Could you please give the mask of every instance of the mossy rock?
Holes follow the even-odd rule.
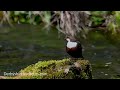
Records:
[[[82,69],[78,70],[77,68],[76,70],[76,67],[69,68],[68,72],[66,74],[65,70],[70,66],[71,66],[71,61],[68,59],[64,59],[62,60],[58,60],[42,61],[37,62],[39,63],[33,64],[20,71],[18,75],[14,77],[10,77],[8,78],[15,79],[92,79],[92,76],[91,71],[92,71],[90,63],[88,60],[79,60],[75,61],[76,63],[80,65]]]

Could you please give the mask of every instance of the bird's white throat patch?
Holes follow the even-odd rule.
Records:
[[[75,42],[68,42],[67,45],[68,48],[72,48],[77,46],[77,43]]]

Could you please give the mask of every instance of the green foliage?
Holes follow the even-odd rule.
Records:
[[[44,25],[45,28],[49,29],[49,26],[51,26],[51,19],[55,18],[53,17],[52,16],[52,11],[10,11],[10,20],[12,23],[16,23],[29,24],[37,25],[41,24]],[[112,33],[113,34],[117,34],[115,33],[119,30],[120,26],[120,11],[90,11],[91,15],[90,21],[91,19],[92,25],[90,25],[94,27],[98,27],[102,25],[103,25],[104,21],[106,21],[106,19],[114,19],[112,20],[108,20],[108,24],[107,22],[105,26],[107,27],[106,29],[108,30],[105,30]],[[3,16],[2,10],[0,13],[0,20],[2,20]],[[59,16],[61,14],[60,11],[57,11],[56,13],[56,17],[57,15]],[[87,33],[88,29],[87,29],[83,31],[84,32],[82,33],[83,35],[86,30]],[[108,18],[110,17],[109,16],[111,17],[112,15],[112,18]]]
[[[34,19],[34,20],[36,24],[40,24],[42,21],[41,22],[41,17],[38,15],[36,15]],[[31,20],[31,22],[32,22],[32,21]]]
[[[107,27],[108,27],[108,30],[110,30],[112,34],[116,34],[116,25],[113,23],[109,23]]]
[[[93,25],[99,25],[103,23],[101,22],[105,19],[101,17],[92,16],[94,17],[91,17],[91,19],[93,23]]]
[[[109,12],[110,11],[91,11],[91,14],[94,16],[100,16],[101,14],[101,16]]]
[[[120,27],[120,11],[115,11],[110,13],[113,15],[111,16],[109,22],[107,26],[107,29],[112,33],[110,34],[115,35],[119,29]]]
[[[44,23],[45,21],[48,25],[50,22],[51,16],[50,11],[45,11],[44,14]]]
[[[120,26],[120,11],[116,11],[114,15],[115,17],[116,24],[119,28]]]
[[[51,12],[49,11],[44,11],[42,14],[38,15],[40,14],[35,14],[31,11],[11,11],[10,14],[11,14],[10,17],[12,21],[12,22],[17,23],[30,24],[37,25],[43,22],[44,23],[47,25],[50,24],[51,14]]]
[[[41,20],[41,19],[39,15],[35,15],[32,13],[30,12],[32,11],[11,11],[10,15],[11,13],[10,17],[12,21],[12,22],[17,23],[30,24],[39,24]]]
[[[105,19],[103,16],[108,12],[106,11],[91,11],[91,18],[90,19],[92,23],[92,28],[94,26],[98,26],[102,24]]]

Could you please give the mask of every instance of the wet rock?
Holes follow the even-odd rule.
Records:
[[[92,70],[90,62],[87,60],[79,60],[75,61],[71,66],[71,62],[70,59],[65,59],[61,60],[57,60],[41,61],[37,62],[39,63],[33,64],[29,66],[24,69],[21,70],[17,76],[10,78],[13,79],[92,79]]]

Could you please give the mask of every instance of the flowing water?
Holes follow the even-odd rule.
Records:
[[[7,26],[1,26],[0,29],[0,76],[4,75],[4,72],[17,72],[23,69],[29,65],[33,64],[39,61],[46,60],[58,60],[69,57],[67,53],[65,51],[65,42],[63,38],[59,38],[59,35],[57,31],[58,30],[52,29],[49,31],[44,30],[40,27],[42,26],[23,25],[16,25],[14,29],[6,25]],[[120,57],[119,59],[120,54],[120,50],[119,46],[120,42],[120,37],[114,38],[107,37],[106,34],[102,34],[98,31],[97,30],[89,33],[86,39],[81,39],[81,41],[83,48],[83,56],[90,61],[92,66],[92,70],[93,78],[96,79],[109,79],[120,78]]]

